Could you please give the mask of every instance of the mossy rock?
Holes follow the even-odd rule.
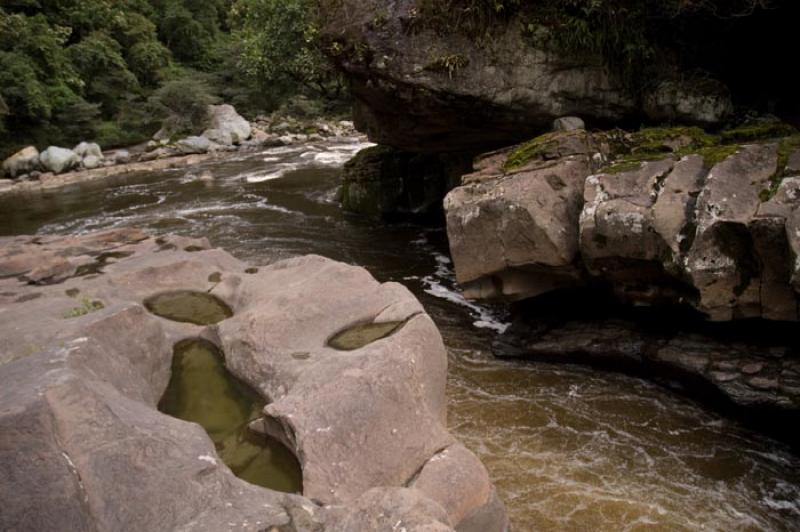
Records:
[[[517,146],[509,153],[503,167],[506,172],[514,172],[537,160],[546,160],[557,159],[569,155],[581,153],[586,153],[586,132],[582,130],[574,131],[561,131],[544,134]]]
[[[720,135],[723,143],[738,143],[762,141],[798,135],[798,130],[792,126],[778,121],[771,121],[769,122],[760,122],[739,126],[735,128],[722,131]]]

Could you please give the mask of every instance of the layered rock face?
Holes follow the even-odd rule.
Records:
[[[345,210],[365,215],[378,217],[441,214],[441,198],[459,182],[461,176],[471,168],[471,157],[461,154],[421,154],[405,152],[382,146],[375,146],[362,151],[345,165],[342,180],[342,205]]]
[[[664,140],[663,150],[676,152],[653,160],[626,162],[606,169],[615,139],[605,134],[592,135],[579,131],[547,135],[528,144],[482,157],[476,164],[476,172],[464,177],[464,185],[451,192],[445,200],[448,230],[457,276],[469,297],[525,299],[561,288],[579,286],[598,281],[610,283],[621,300],[634,304],[686,303],[717,321],[756,317],[772,320],[798,321],[797,292],[797,207],[800,203],[800,178],[792,176],[790,143],[784,141],[696,150],[696,154],[683,155],[688,141],[678,136]]]
[[[418,2],[411,0],[392,1],[322,1],[322,36],[329,54],[351,81],[357,127],[377,143],[417,152],[479,151],[515,143],[544,130],[558,117],[575,114],[595,123],[607,123],[642,114],[640,104],[603,65],[602,58],[568,58],[565,54],[535,48],[525,33],[526,25],[516,19],[493,29],[490,37],[478,38],[455,31],[438,31],[427,26]],[[657,87],[645,110],[656,119],[689,121],[703,124],[719,122],[731,109],[729,96],[724,91],[698,94],[678,82],[665,87]],[[688,108],[684,103],[689,99],[693,102]]]
[[[254,269],[203,241],[176,237],[151,238],[137,230],[116,230],[77,237],[14,237],[0,239],[0,485],[2,530],[219,530],[234,527],[249,530],[382,530],[400,523],[408,530],[502,531],[507,528],[505,512],[482,464],[445,430],[446,354],[439,333],[416,299],[401,284],[379,284],[364,270],[312,255]],[[227,369],[269,403],[251,430],[280,440],[296,455],[302,470],[303,496],[279,493],[240,481],[221,461],[210,438],[200,426],[167,416],[155,408],[169,381],[173,345],[199,337],[221,348]],[[200,321],[156,316],[151,297],[179,291],[214,297],[231,310],[208,325],[201,308],[179,308],[177,313],[202,314]],[[384,331],[377,336],[364,333],[374,329]]]

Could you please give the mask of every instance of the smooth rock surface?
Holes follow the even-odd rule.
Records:
[[[73,150],[77,155],[83,159],[89,156],[93,156],[99,159],[103,159],[103,155],[101,147],[97,143],[80,142]]]
[[[41,166],[46,170],[59,174],[76,167],[81,163],[81,158],[73,151],[65,148],[50,146],[40,154],[39,159]]]
[[[175,145],[178,151],[182,154],[188,155],[189,154],[203,154],[208,152],[211,147],[211,143],[209,139],[203,136],[192,136],[179,140]]]
[[[202,134],[215,142],[222,144],[239,144],[249,139],[252,131],[250,123],[238,113],[232,105],[226,104],[212,105],[208,106],[209,122],[207,130]]]
[[[0,452],[0,527],[4,530],[219,530],[230,526],[250,530],[356,530],[349,523],[366,523],[360,530],[383,530],[381,516],[360,511],[360,504],[385,509],[383,513],[436,530],[458,528],[475,516],[492,515],[487,531],[505,530],[505,512],[485,496],[492,488],[475,456],[464,449],[458,453],[469,467],[454,477],[451,468],[426,470],[427,492],[404,488],[439,451],[457,444],[444,426],[447,357],[438,330],[409,291],[396,283],[379,284],[365,270],[312,255],[261,267],[257,272],[204,240],[167,236],[154,238],[131,228],[73,237],[8,237],[0,239]],[[169,381],[173,345],[186,338],[203,338],[221,347],[228,369],[268,401],[258,432],[280,439],[297,457],[302,468],[304,497],[273,492],[238,480],[220,460],[208,435],[198,426],[163,415],[155,408]],[[154,295],[181,290],[208,292],[228,304],[234,315],[216,325],[202,326],[166,320],[148,312],[141,302]],[[402,322],[402,327],[390,336],[345,353],[327,346],[328,339],[356,323]],[[448,492],[448,511],[435,501]]]

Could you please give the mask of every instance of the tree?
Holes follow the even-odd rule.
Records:
[[[244,71],[264,85],[300,86],[325,97],[338,98],[342,89],[342,80],[321,52],[318,42],[318,29],[315,3],[311,0],[238,0],[233,6],[231,11],[234,24],[234,35],[242,44],[241,64]]]

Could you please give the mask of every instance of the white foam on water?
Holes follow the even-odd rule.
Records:
[[[301,165],[290,163],[284,163],[277,166],[277,170],[265,174],[259,173],[251,173],[242,175],[248,183],[257,183],[282,178],[287,174],[298,169]]]
[[[303,146],[281,146],[279,147],[271,148],[267,150],[260,152],[259,155],[265,155],[269,156],[290,154],[295,153],[302,151],[307,148]]]
[[[502,321],[492,310],[484,306],[466,299],[460,289],[456,287],[455,275],[452,269],[452,262],[450,258],[435,251],[433,255],[436,262],[436,269],[434,273],[421,279],[425,292],[435,297],[449,301],[455,304],[468,309],[475,320],[473,326],[480,329],[490,329],[502,334],[509,328],[510,324]],[[429,243],[424,236],[412,242],[417,245],[424,246]]]
[[[343,165],[352,158],[352,154],[349,152],[324,152],[320,153],[314,154],[313,159],[316,164],[327,166],[338,166]]]

